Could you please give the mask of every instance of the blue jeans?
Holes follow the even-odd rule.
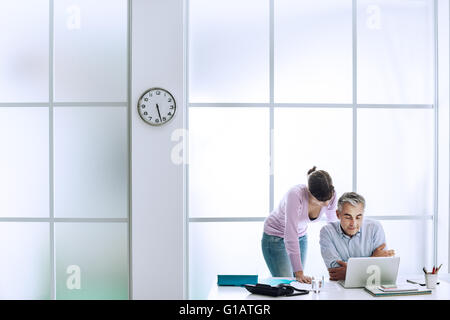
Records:
[[[263,255],[267,265],[273,277],[290,277],[294,276],[290,261],[285,246],[283,238],[266,234],[267,233],[263,233],[262,241],[261,242]],[[299,238],[300,251],[303,268],[305,267],[307,247],[307,234]]]

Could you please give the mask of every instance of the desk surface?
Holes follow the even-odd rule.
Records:
[[[325,284],[320,293],[318,294],[311,292],[307,295],[303,295],[290,297],[274,297],[252,294],[243,287],[219,286],[215,283],[212,286],[208,298],[210,300],[264,300],[268,299],[323,300],[370,300],[374,299],[379,300],[450,300],[450,278],[449,274],[444,274],[439,276],[440,284],[434,289],[432,289],[432,294],[404,296],[392,296],[374,297],[362,288],[350,289],[346,289],[334,281],[325,281]],[[401,284],[406,283],[406,279],[419,279],[424,275],[399,276],[397,280],[397,284]]]

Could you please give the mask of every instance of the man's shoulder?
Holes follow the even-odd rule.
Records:
[[[375,231],[383,228],[380,222],[376,220],[365,218],[363,224],[364,225],[366,229],[367,228],[371,229]]]
[[[325,225],[322,227],[320,232],[321,234],[330,233],[337,233],[340,225],[340,221],[338,220],[336,221],[330,222]]]
[[[364,224],[368,226],[380,226],[381,228],[381,223],[379,221],[368,218],[365,218],[364,220]]]

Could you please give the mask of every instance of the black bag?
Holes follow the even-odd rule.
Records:
[[[287,284],[280,284],[277,286],[272,286],[265,284],[259,284],[254,285],[245,285],[245,288],[250,292],[254,294],[266,295],[275,297],[282,296],[293,296],[309,294],[309,290],[303,290],[297,289]],[[300,293],[294,293],[294,291],[298,291]]]

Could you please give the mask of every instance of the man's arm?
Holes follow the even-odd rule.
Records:
[[[337,261],[342,259],[337,250],[332,240],[332,237],[326,227],[325,225],[320,232],[320,242],[321,254],[327,269],[338,267],[341,267]]]
[[[340,266],[340,267],[328,269],[330,278],[330,280],[335,280],[333,281],[341,280],[345,280],[346,274],[347,263],[340,260],[337,261],[337,262]]]
[[[386,243],[385,234],[382,225],[378,222],[374,222],[373,238],[373,242],[372,242],[374,250],[373,249],[371,257],[387,257],[396,255],[394,250],[386,250]]]
[[[347,263],[343,261],[342,262],[342,258],[338,252],[332,238],[334,238],[330,232],[334,232],[328,229],[330,226],[329,224],[327,229],[325,226],[321,229],[320,234],[320,241],[321,253],[324,261],[329,272],[330,280],[341,280],[345,279]]]
[[[372,257],[388,257],[396,255],[394,250],[385,250],[386,245],[384,242],[383,244],[376,248],[373,252],[371,256]]]

